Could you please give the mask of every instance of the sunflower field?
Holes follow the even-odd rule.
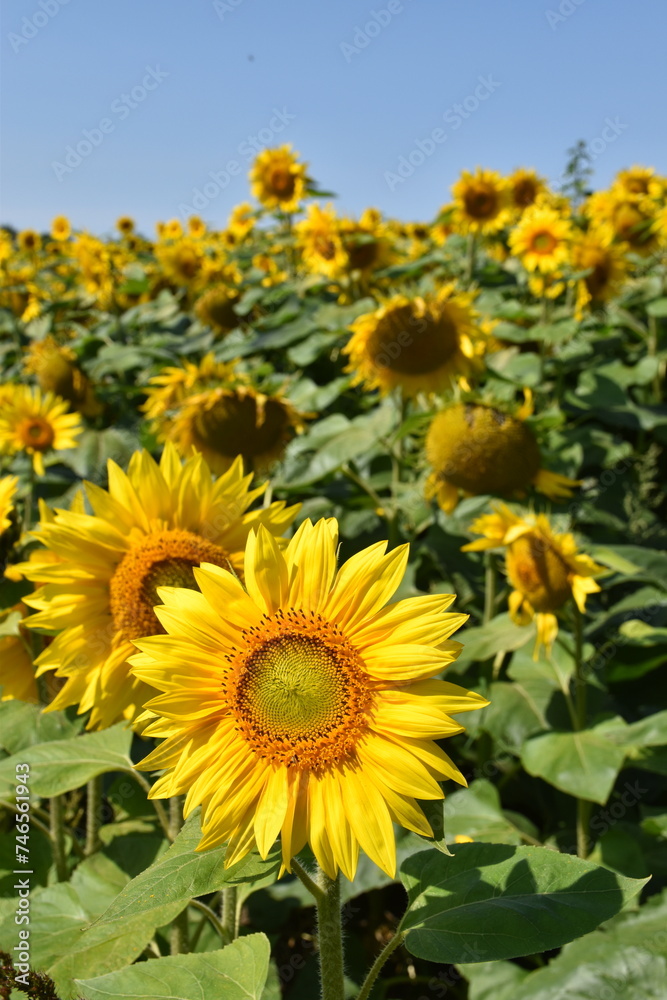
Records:
[[[641,165],[621,171],[607,190],[589,191],[579,176],[555,192],[535,171],[464,170],[433,222],[404,223],[369,208],[358,219],[341,216],[290,145],[261,151],[251,168],[249,197],[218,231],[196,216],[157,223],[155,239],[139,234],[131,217],[118,218],[115,235],[100,238],[57,216],[48,231],[0,231],[0,555],[0,997],[303,1000],[663,1000],[667,995],[667,462],[667,178]]]

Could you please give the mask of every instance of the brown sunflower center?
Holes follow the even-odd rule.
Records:
[[[375,365],[406,375],[420,375],[437,371],[451,360],[459,348],[458,332],[455,322],[444,310],[440,315],[428,314],[421,316],[416,315],[411,305],[407,304],[392,309],[379,321],[369,340],[367,350]]]
[[[229,703],[238,721],[238,730],[254,752],[273,763],[311,769],[321,768],[349,757],[366,727],[366,713],[372,699],[368,676],[363,673],[363,663],[357,652],[346,640],[336,625],[328,623],[317,613],[291,609],[262,619],[260,624],[244,634],[244,648],[232,657],[227,692]]]
[[[537,186],[532,179],[527,178],[519,181],[513,186],[513,198],[515,205],[521,208],[526,208],[534,202],[537,195]]]
[[[349,267],[353,270],[364,270],[372,267],[375,263],[379,254],[379,242],[374,239],[369,239],[361,240],[357,239],[346,242],[345,249],[348,254],[349,260]]]
[[[274,167],[271,171],[269,177],[269,186],[274,194],[279,198],[287,200],[293,196],[295,188],[295,177],[290,170],[284,167]]]
[[[444,410],[434,418],[426,438],[426,452],[437,478],[474,495],[487,494],[509,495],[525,488],[534,478],[540,467],[540,454],[537,442],[532,432],[523,422],[490,407],[460,404]]]
[[[498,197],[497,193],[493,187],[485,185],[476,185],[471,187],[465,192],[464,199],[465,208],[469,217],[479,220],[486,220],[494,217],[498,210]]]
[[[210,407],[200,411],[195,418],[194,427],[195,438],[204,446],[223,456],[232,458],[240,454],[250,458],[257,458],[271,454],[281,443],[290,424],[288,411],[280,400],[266,399],[261,409],[254,395],[231,392],[223,395]]]
[[[516,589],[526,596],[535,610],[539,612],[549,612],[560,608],[569,598],[572,592],[568,577],[569,571],[567,565],[555,548],[546,540],[535,534],[528,534],[519,538],[510,545],[507,552],[507,572],[509,580]]]
[[[165,633],[154,612],[154,607],[162,603],[157,592],[159,587],[180,587],[197,590],[193,569],[204,561],[229,569],[228,555],[222,548],[191,532],[179,528],[147,535],[138,545],[132,547],[123,557],[110,581],[110,606],[115,628],[129,641],[145,636]]]
[[[533,252],[546,255],[552,252],[556,246],[558,241],[551,231],[547,230],[544,230],[534,233],[531,243],[531,248]]]
[[[53,426],[45,419],[40,417],[30,417],[22,421],[17,428],[18,435],[23,443],[24,447],[39,451],[46,451],[52,446],[55,438],[55,434]]]

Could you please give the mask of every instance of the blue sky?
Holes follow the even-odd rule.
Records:
[[[199,188],[201,213],[211,224],[222,225],[233,205],[246,198],[252,144],[294,144],[322,188],[337,192],[339,210],[357,214],[370,204],[403,219],[432,219],[460,170],[480,164],[507,172],[519,165],[533,166],[555,183],[562,173],[566,149],[581,137],[595,150],[595,183],[603,187],[618,169],[640,161],[667,172],[667,136],[664,129],[666,5],[663,0],[396,0],[92,0],[4,0],[2,18],[2,222],[44,229],[56,213],[65,212],[77,227],[109,233],[118,214],[130,213],[149,234],[156,220],[183,215]],[[406,177],[396,180],[400,163]]]

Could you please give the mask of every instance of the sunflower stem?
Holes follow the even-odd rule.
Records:
[[[189,931],[188,906],[172,921],[170,931],[170,955],[185,954],[189,952]],[[183,820],[180,796],[172,796],[169,800],[169,820],[170,840],[175,840],[181,828]]]
[[[364,982],[358,995],[357,1000],[367,1000],[378,976],[384,965],[394,951],[403,943],[404,935],[400,932],[395,934],[377,957]]]
[[[35,478],[35,470],[32,462],[30,460],[28,476],[28,491],[24,501],[23,521],[22,528],[23,533],[28,532],[31,527],[34,496]]]
[[[225,944],[230,943],[235,940],[238,935],[238,891],[236,886],[229,886],[222,889],[221,918],[221,926]]]
[[[292,857],[291,864],[292,872],[297,876],[302,883],[315,899],[317,903],[323,898],[324,892],[298,861]]]
[[[485,555],[485,591],[483,621],[483,625],[488,625],[494,616],[495,612],[497,580],[497,565],[495,556],[491,553],[487,552]]]
[[[340,875],[331,880],[320,868],[318,872],[318,882],[321,894],[317,900],[318,946],[322,995],[322,1000],[344,1000],[344,976],[340,889]]]
[[[64,801],[62,796],[55,796],[50,799],[49,820],[49,827],[51,839],[53,861],[56,873],[56,877],[59,882],[66,881],[68,876],[65,847],[64,828]]]
[[[85,855],[89,856],[97,852],[101,845],[99,834],[101,822],[103,784],[101,775],[89,780],[87,784],[86,838],[85,849]]]
[[[583,671],[583,625],[581,611],[575,606],[573,614],[574,618],[574,631],[575,647],[574,651],[575,667],[575,696],[574,700],[575,714],[574,723],[575,731],[579,732],[586,727],[587,719],[587,688],[586,681]],[[576,827],[578,856],[585,859],[588,855],[590,846],[589,831],[592,806],[591,802],[582,798],[577,798],[577,816]]]
[[[471,231],[468,236],[466,263],[465,280],[466,284],[470,285],[473,280],[476,260],[476,234]]]

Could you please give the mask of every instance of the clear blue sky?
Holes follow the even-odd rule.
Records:
[[[605,185],[617,169],[640,161],[667,172],[667,136],[665,130],[667,4],[661,0],[379,0],[67,0],[4,0],[0,41],[2,53],[2,194],[0,221],[44,229],[56,213],[66,213],[77,227],[108,233],[119,214],[129,213],[151,234],[155,220],[179,216],[206,182],[210,196],[201,213],[213,225],[223,224],[232,206],[248,196],[249,138],[260,133],[271,145],[291,141],[323,188],[337,192],[339,210],[357,214],[370,204],[401,218],[429,219],[449,196],[449,187],[460,170],[481,164],[507,172],[519,165],[533,166],[554,182],[561,176],[566,149],[581,137],[596,146],[595,183]],[[386,180],[435,128],[445,137],[403,183]],[[53,164],[65,164],[67,146],[87,148],[84,129],[99,143],[67,172]],[[209,173],[217,173],[234,163],[228,185],[216,194]],[[108,131],[95,133],[105,118]],[[454,108],[463,103],[464,119]]]

